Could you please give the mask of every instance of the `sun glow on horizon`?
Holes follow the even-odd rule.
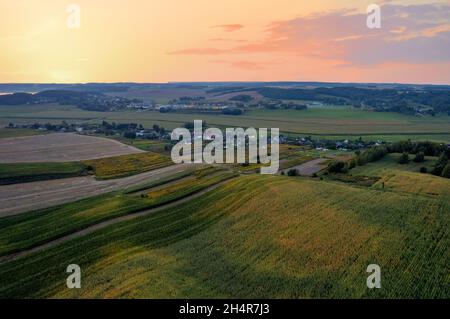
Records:
[[[386,82],[431,83],[450,84],[450,6],[447,1],[382,1],[383,26],[379,31],[370,30],[365,26],[366,8],[372,1],[352,0],[348,1],[320,0],[314,2],[283,0],[208,1],[154,0],[106,1],[78,0],[69,1],[47,0],[38,1],[24,0],[0,0],[0,82],[45,82],[64,83],[87,82],[158,82],[181,81],[283,81]],[[68,28],[66,7],[72,3],[79,5],[81,12],[80,28]]]

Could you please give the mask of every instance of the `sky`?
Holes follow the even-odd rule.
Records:
[[[306,81],[419,83],[450,84],[450,1],[389,0],[147,0],[0,0],[0,83],[25,82],[49,83],[211,81]],[[367,28],[367,7],[374,3],[380,6],[381,28]],[[69,10],[73,3],[80,9],[79,27],[74,26],[74,11]]]

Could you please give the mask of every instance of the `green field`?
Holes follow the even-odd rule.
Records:
[[[0,219],[0,256],[36,246],[106,220],[159,206],[190,195],[225,180],[235,176],[232,172],[215,168],[209,168],[198,170],[173,184],[169,184],[156,189],[152,188],[142,190],[138,193],[129,191],[109,193],[55,207]]]
[[[433,197],[354,187],[321,181],[275,176],[242,176],[184,205],[147,216],[115,224],[86,236],[75,239],[50,249],[13,261],[0,264],[0,297],[151,298],[315,298],[450,298],[450,292],[448,275],[450,200],[449,196]],[[66,266],[74,262],[82,267],[82,289],[66,289]],[[373,263],[379,264],[382,270],[382,289],[369,290],[366,286],[366,266]]]
[[[16,137],[29,136],[45,134],[48,132],[44,131],[31,129],[16,129],[0,127],[0,138],[9,138]],[[4,123],[1,125],[4,126]],[[2,122],[1,120],[0,118],[0,122]]]
[[[19,183],[53,179],[80,176],[89,174],[88,173],[85,166],[78,162],[68,162],[64,163],[10,163],[6,164],[0,163],[0,185]]]
[[[426,157],[424,162],[419,163],[413,162],[414,155],[409,155],[410,159],[409,163],[405,164],[399,164],[398,160],[401,154],[397,153],[390,153],[381,159],[377,161],[365,164],[364,166],[358,166],[352,169],[350,172],[352,175],[356,175],[377,176],[379,177],[398,172],[399,171],[414,172],[418,173],[421,167],[426,167],[429,172],[432,170],[437,160],[437,157]]]
[[[0,163],[0,185],[64,178],[94,174],[96,178],[102,180],[120,178],[141,173],[171,165],[173,164],[169,156],[156,153],[146,152],[144,153],[132,154],[103,158],[77,162],[33,163]]]
[[[278,127],[282,132],[308,135],[335,136],[357,138],[361,136],[380,138],[395,140],[407,138],[428,139],[450,142],[450,116],[421,117],[385,112],[372,112],[347,108],[312,108],[305,111],[287,110],[273,110],[261,109],[248,111],[243,116],[216,115],[196,113],[161,113],[153,111],[140,112],[132,111],[108,112],[96,112],[86,111],[70,106],[48,105],[11,106],[0,106],[0,123],[5,125],[9,122],[48,122],[59,123],[64,120],[70,123],[77,122],[100,122],[104,120],[111,122],[122,123],[134,122],[150,128],[154,123],[169,129],[173,129],[184,125],[184,123],[199,119],[207,122],[209,126],[228,127],[232,126],[243,127]]]

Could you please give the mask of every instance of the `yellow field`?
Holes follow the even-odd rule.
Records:
[[[428,174],[423,174],[412,172],[408,172],[396,171],[395,173],[387,174],[372,187],[381,188],[383,183],[386,190],[393,190],[415,194],[438,195],[450,196],[450,179],[440,177]]]
[[[173,163],[169,157],[160,154],[145,152],[147,153],[142,153],[119,156],[85,161],[81,161],[85,165],[92,168],[97,178],[102,179],[107,179],[123,177],[171,165]]]

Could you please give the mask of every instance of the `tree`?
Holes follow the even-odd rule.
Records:
[[[136,137],[136,132],[132,131],[128,131],[124,133],[124,137],[130,139],[135,139]]]
[[[419,152],[414,156],[416,157],[412,160],[417,163],[424,162],[425,158],[424,152]]]
[[[444,152],[442,152],[438,160],[435,165],[434,170],[433,168],[432,174],[439,176],[442,176],[443,171],[446,166],[447,165],[449,160],[448,159],[447,154]]]
[[[442,172],[442,177],[449,178],[450,178],[450,163],[448,163],[444,168]]]
[[[353,158],[348,162],[348,169],[352,169],[352,168],[356,167],[356,160],[357,159]]]
[[[402,154],[398,160],[398,163],[401,164],[407,164],[409,161],[409,154],[407,153],[402,153]]]
[[[347,165],[345,162],[341,161],[335,161],[331,163],[330,164],[328,167],[328,171],[331,173],[344,173],[348,171]]]
[[[185,128],[189,130],[193,130],[194,128],[194,123],[192,122],[186,122],[184,125]]]

